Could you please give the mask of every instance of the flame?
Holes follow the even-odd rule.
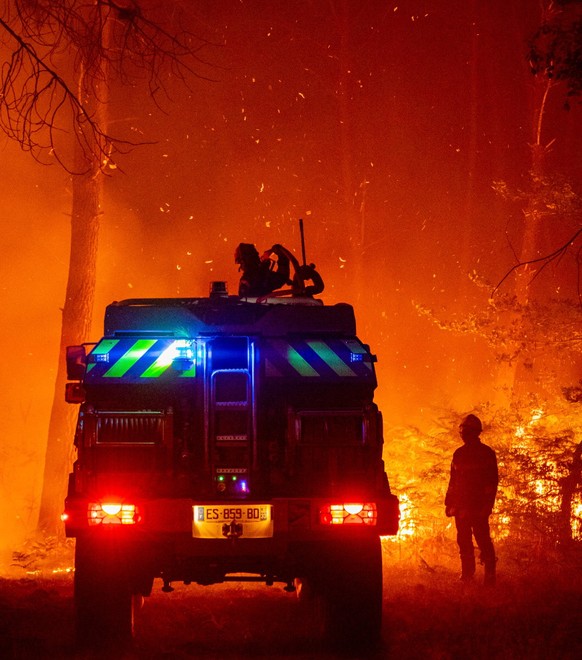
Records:
[[[392,541],[409,539],[415,535],[417,526],[417,522],[414,516],[414,512],[416,507],[412,502],[407,494],[399,494],[400,517],[399,530],[397,536],[385,537]]]
[[[576,540],[582,540],[582,499],[581,501],[582,495],[579,495],[579,500],[575,503],[573,503],[571,517],[572,534],[572,538]]]
[[[544,410],[539,408],[533,408],[530,413],[530,418],[529,422],[525,425],[518,425],[514,433],[515,437],[521,438],[525,437],[527,433],[527,429],[535,425],[544,415]]]
[[[492,534],[496,540],[501,540],[505,539],[509,537],[510,531],[511,516],[504,514],[497,515],[498,526],[492,526]]]

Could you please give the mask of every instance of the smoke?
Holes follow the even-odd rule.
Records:
[[[429,425],[433,407],[468,409],[490,397],[494,368],[490,350],[477,338],[444,333],[418,316],[414,303],[429,306],[443,319],[455,312],[462,316],[487,303],[487,293],[473,290],[466,273],[475,270],[495,281],[515,262],[505,231],[518,238],[522,212],[497,198],[490,185],[495,178],[519,186],[529,166],[527,86],[531,78],[521,78],[525,34],[532,19],[528,2],[515,7],[527,20],[504,21],[505,3],[494,3],[479,19],[479,51],[474,70],[466,65],[472,54],[466,26],[474,23],[472,4],[456,3],[455,12],[423,14],[415,19],[367,2],[345,24],[312,2],[264,7],[237,3],[209,3],[207,21],[224,34],[223,67],[216,71],[219,82],[192,80],[190,89],[170,83],[166,114],[145,106],[143,86],[112,88],[110,114],[116,128],[147,143],[123,158],[122,167],[106,179],[101,232],[92,341],[101,338],[104,305],[127,297],[206,296],[210,280],[228,280],[230,294],[237,292],[238,276],[232,253],[239,242],[254,242],[260,251],[280,242],[300,256],[297,218],[305,219],[308,261],[316,264],[325,281],[325,304],[346,301],[355,305],[359,337],[378,355],[378,401],[389,423]],[[34,528],[55,373],[68,259],[69,180],[57,167],[42,167],[12,144],[2,142],[2,217],[0,277],[0,391],[4,419],[0,429],[0,539],[11,546]],[[578,108],[573,108],[566,124],[556,110],[553,121],[562,131],[551,153],[566,171],[579,171]]]
[[[2,546],[11,547],[24,539],[35,526],[45,450],[47,429],[56,369],[62,305],[68,260],[66,236],[68,232],[66,176],[56,168],[40,166],[13,144],[2,144],[3,168],[2,214],[0,281],[2,322],[0,329],[0,397],[2,403],[2,423],[0,427],[0,537]]]

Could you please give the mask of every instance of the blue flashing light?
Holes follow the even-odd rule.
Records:
[[[350,356],[350,362],[363,362],[364,358],[364,354],[362,353],[351,353]]]
[[[194,358],[194,340],[181,339],[175,341],[174,347],[175,351],[174,359],[184,360],[188,360],[192,361]]]

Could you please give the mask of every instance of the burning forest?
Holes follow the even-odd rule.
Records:
[[[92,445],[122,445],[114,430],[146,448],[172,436],[175,486],[207,515],[206,499],[225,515],[224,496],[257,503],[257,516],[271,524],[271,500],[316,498],[320,525],[379,525],[384,588],[377,628],[396,657],[524,657],[543,647],[531,628],[555,625],[539,656],[579,657],[582,538],[582,301],[581,287],[582,175],[581,93],[582,2],[578,0],[451,1],[445,9],[435,0],[393,2],[338,0],[260,3],[256,0],[187,3],[138,0],[79,2],[9,0],[0,11],[1,89],[2,310],[0,386],[5,410],[0,446],[0,609],[12,623],[7,653],[72,654],[73,629],[51,645],[48,634],[27,648],[31,632],[19,611],[43,612],[33,601],[38,589],[57,616],[43,623],[47,629],[70,614],[77,543],[76,590],[84,589],[78,538],[70,530],[70,471],[80,491],[96,474]],[[164,607],[157,585],[136,626],[137,654],[233,652],[242,637],[246,654],[273,653],[276,634],[255,623],[276,608],[291,622],[298,614],[282,596],[258,596],[259,587],[218,584],[195,616],[185,588],[178,586],[167,624],[149,627]],[[457,584],[461,567],[454,517],[446,517],[445,501],[460,422],[470,413],[482,421],[482,440],[496,452],[499,486],[489,521],[499,575],[495,591]],[[255,246],[290,292],[275,302],[262,292],[239,294],[240,245]],[[373,437],[389,482],[370,495],[354,485],[374,461],[333,447],[353,440],[367,447]],[[220,338],[202,309],[214,299],[234,310],[250,300],[273,312],[246,312],[234,322],[225,311]],[[209,630],[208,642],[170,641],[171,612]],[[248,529],[261,536],[244,512],[225,519],[227,543]],[[203,481],[202,463],[212,475],[212,495],[179,485],[182,473]],[[280,654],[312,657],[312,628]],[[258,597],[254,621],[238,619],[232,602]],[[388,495],[398,497],[400,517],[397,534],[385,520]],[[257,571],[297,589],[286,565]],[[325,499],[316,479],[346,487],[344,499]],[[441,609],[414,645],[412,620]],[[91,502],[93,520],[110,522],[106,500]],[[458,612],[478,641],[464,642],[458,622],[446,633]],[[378,564],[374,544],[369,544],[363,584]],[[164,383],[159,396],[142,387],[143,373]],[[72,345],[84,370],[77,378],[66,353]],[[178,582],[213,583],[207,574],[180,575]],[[169,592],[172,571],[166,566],[155,578]],[[242,354],[232,364],[218,361],[218,349]],[[224,282],[224,291],[209,296],[211,282]],[[279,635],[294,637],[300,621],[283,630]],[[498,621],[511,619],[518,641]],[[220,385],[224,373],[236,372],[238,380]],[[213,533],[193,522],[193,536]],[[196,423],[207,440],[197,449]],[[226,626],[238,635],[218,641]],[[125,420],[134,405],[139,422]],[[102,394],[114,379],[115,396]],[[292,299],[309,299],[300,311]],[[487,640],[488,625],[498,641]]]

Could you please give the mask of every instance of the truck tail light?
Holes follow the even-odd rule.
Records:
[[[351,502],[349,503],[332,503],[321,506],[319,512],[319,522],[323,525],[341,525],[352,524],[374,526],[377,524],[377,509],[375,503],[363,503]]]
[[[88,522],[89,526],[105,525],[134,525],[142,521],[142,517],[138,507],[134,504],[115,502],[96,502],[88,504]]]

